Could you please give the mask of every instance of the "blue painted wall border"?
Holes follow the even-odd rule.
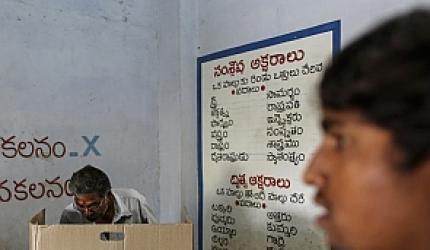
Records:
[[[197,127],[198,131],[197,138],[197,144],[198,176],[198,249],[202,250],[203,244],[202,240],[203,238],[203,226],[202,222],[203,210],[202,212],[203,204],[203,186],[202,151],[202,128],[201,124],[202,120],[201,109],[202,111],[201,98],[201,65],[206,62],[238,54],[287,42],[327,32],[332,32],[332,54],[333,56],[340,51],[341,35],[341,20],[337,20],[316,26],[297,31],[271,38],[236,47],[213,53],[197,58]]]

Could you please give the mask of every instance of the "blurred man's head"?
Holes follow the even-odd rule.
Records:
[[[412,244],[426,245],[430,249],[430,242],[427,236],[430,229],[430,87],[430,13],[426,11],[416,11],[409,14],[392,19],[373,30],[346,48],[337,56],[325,74],[320,86],[320,96],[322,101],[324,138],[320,147],[305,174],[305,180],[319,189],[316,201],[327,208],[327,213],[318,219],[320,225],[326,230],[333,245],[342,248],[365,249],[419,249]]]
[[[111,188],[111,184],[107,175],[99,169],[89,165],[88,165],[73,174],[69,184],[69,188],[74,195],[74,205],[88,220],[94,222],[104,217],[109,207],[109,196]]]

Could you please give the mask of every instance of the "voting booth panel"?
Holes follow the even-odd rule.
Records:
[[[45,225],[45,210],[42,210],[32,218],[29,224],[29,242],[30,250],[117,250],[171,250],[193,250],[193,226],[191,223],[177,224],[107,224],[75,225]]]

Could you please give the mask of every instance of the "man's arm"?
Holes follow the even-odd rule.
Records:
[[[146,202],[146,200],[142,201],[143,200],[139,199],[140,203],[140,209],[141,207],[140,212],[142,219],[143,222],[145,219],[146,218],[148,224],[158,224],[158,221],[153,213],[151,209]]]
[[[131,189],[133,193],[134,196],[138,199],[140,204],[140,212],[142,219],[144,222],[146,217],[147,223],[152,224],[158,224],[158,221],[149,205],[146,200],[146,199],[142,194],[137,191],[133,189]]]

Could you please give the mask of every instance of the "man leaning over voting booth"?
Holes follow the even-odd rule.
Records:
[[[99,224],[153,224],[158,223],[152,211],[148,205],[144,196],[135,190],[126,188],[116,189],[112,189],[110,181],[107,175],[101,170],[90,165],[87,165],[73,174],[69,184],[69,188],[73,194],[73,202],[66,207],[62,213],[60,220],[60,224],[88,224],[92,223]]]
[[[88,165],[74,173],[69,184],[69,188],[73,194],[73,202],[64,209],[61,216],[60,225],[45,225],[45,208],[33,216],[29,224],[29,245],[31,250],[103,250],[107,249],[130,250],[163,250],[167,249],[188,250],[193,249],[193,226],[189,222],[177,224],[158,224],[157,220],[148,205],[144,196],[133,189],[113,189],[107,175],[100,169]]]

